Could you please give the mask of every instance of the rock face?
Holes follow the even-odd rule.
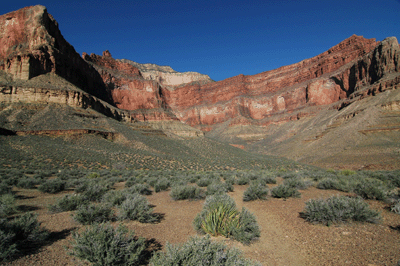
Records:
[[[32,7],[28,7],[0,16],[0,69],[8,73],[15,79],[27,80],[40,75],[48,73],[54,73],[64,78],[87,92],[108,102],[111,102],[111,98],[105,87],[103,82],[98,72],[84,61],[75,50],[62,36],[57,23],[54,19],[47,11],[45,7],[38,5]]]
[[[130,64],[138,68],[145,79],[157,81],[161,86],[172,89],[177,86],[184,84],[195,82],[202,84],[212,82],[211,78],[207,75],[202,74],[195,72],[185,72],[181,73],[174,70],[168,66],[160,66],[153,64],[141,64],[125,59],[118,60],[118,61]]]
[[[262,120],[267,117],[284,112],[290,112],[309,105],[327,105],[347,97],[350,93],[349,89],[342,86],[327,76],[328,74],[339,70],[339,69],[373,50],[377,44],[374,39],[369,40],[354,35],[320,55],[294,64],[252,76],[241,75],[218,82],[202,85],[194,84],[180,87],[172,91],[167,91],[165,96],[166,102],[175,112],[179,118],[193,126],[199,126],[206,130],[210,129],[212,125],[224,122],[240,116],[250,119]]]
[[[43,6],[33,6],[0,16],[0,102],[7,103],[25,102],[60,103],[76,107],[91,108],[116,119],[131,122],[136,121],[154,122],[151,127],[190,136],[200,136],[206,131],[209,137],[228,142],[238,147],[256,150],[263,147],[283,156],[295,158],[304,158],[300,151],[296,156],[289,155],[297,146],[302,147],[307,143],[310,152],[316,151],[315,140],[325,139],[333,129],[366,110],[384,110],[397,113],[399,101],[388,100],[385,95],[399,96],[390,92],[400,88],[400,50],[397,38],[391,37],[380,42],[354,35],[319,55],[288,66],[250,76],[240,75],[214,83],[208,76],[193,72],[178,73],[170,67],[136,63],[132,61],[114,59],[108,50],[101,55],[83,53],[82,58],[62,36],[57,23]],[[376,121],[388,118],[382,113],[372,125],[380,132],[386,132],[386,126],[381,130]],[[370,134],[370,129],[363,127],[356,127],[355,134]],[[305,128],[315,124],[320,122],[320,126],[306,133]],[[63,80],[50,86],[50,77]],[[343,142],[342,148],[351,144]],[[193,131],[189,126],[197,128]]]

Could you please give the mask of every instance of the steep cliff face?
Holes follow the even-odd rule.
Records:
[[[251,119],[259,120],[283,112],[291,112],[299,108],[311,105],[327,105],[347,97],[348,93],[344,87],[337,84],[332,80],[323,78],[328,74],[338,70],[348,64],[373,50],[377,43],[373,38],[369,40],[355,35],[317,56],[292,65],[286,66],[252,76],[241,75],[218,82],[203,85],[193,84],[179,87],[174,90],[165,92],[166,103],[171,107],[179,118],[193,126],[203,126],[203,129],[210,129],[212,125],[224,122],[239,116]]]
[[[174,70],[168,66],[160,66],[153,64],[142,64],[131,61],[124,59],[118,60],[118,61],[130,64],[138,68],[145,79],[157,81],[161,85],[168,88],[172,89],[177,86],[184,84],[195,82],[202,84],[212,82],[211,78],[207,75],[202,74],[195,72],[178,72]]]
[[[54,18],[49,14],[44,6],[36,5],[38,6],[28,7],[0,16],[0,70],[10,74],[13,79],[18,79],[27,80],[40,75],[48,73],[54,73],[64,78],[87,92],[108,102],[111,102],[111,98],[105,87],[103,82],[98,72],[84,61],[75,50],[63,37]]]

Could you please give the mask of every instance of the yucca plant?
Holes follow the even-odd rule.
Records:
[[[247,209],[243,208],[241,213],[237,209],[234,200],[226,194],[218,194],[216,195],[208,196],[204,204],[203,209],[196,217],[193,223],[195,228],[199,233],[208,234],[215,236],[221,235],[226,237],[230,237],[248,245],[251,241],[260,236],[260,232],[254,215],[250,213]]]
[[[231,206],[220,203],[213,210],[209,211],[204,219],[201,224],[201,227],[204,232],[209,234],[213,236],[223,235],[224,236],[228,236],[233,228],[239,227],[239,214],[237,210]]]

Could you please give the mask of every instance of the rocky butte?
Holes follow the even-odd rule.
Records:
[[[119,120],[129,122],[143,121],[152,122],[157,129],[180,131],[187,135],[198,136],[205,132],[207,136],[243,148],[263,153],[279,155],[305,162],[316,162],[327,165],[329,154],[336,154],[335,160],[347,160],[358,155],[348,151],[354,150],[362,144],[370,151],[381,145],[376,140],[382,137],[377,132],[385,132],[387,138],[396,143],[400,126],[399,116],[400,50],[396,37],[390,37],[380,42],[354,35],[334,46],[324,53],[298,63],[250,76],[240,75],[217,82],[212,81],[209,76],[193,72],[180,73],[167,66],[159,66],[152,64],[140,64],[126,59],[114,59],[108,50],[101,55],[83,53],[81,57],[61,34],[56,21],[43,6],[32,6],[0,16],[0,101],[4,103],[23,102],[59,103],[82,108],[90,108]],[[398,161],[400,146],[390,145],[389,156],[379,148],[373,153],[369,165],[374,163],[373,154]]]

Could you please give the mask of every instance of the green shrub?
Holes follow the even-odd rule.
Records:
[[[360,198],[352,198],[345,196],[334,196],[327,199],[312,199],[307,202],[304,211],[302,215],[307,221],[314,223],[321,223],[327,225],[334,223],[345,222],[350,220],[357,221],[363,221],[375,223],[375,222],[379,221],[380,217],[379,213],[375,211],[370,209],[367,203]]]
[[[152,192],[149,185],[145,184],[138,183],[128,188],[129,192],[132,193],[138,193],[142,195],[151,195],[152,193]]]
[[[286,178],[283,184],[287,186],[292,187],[298,189],[305,189],[311,186],[312,185],[312,181],[311,180],[307,180],[298,178]]]
[[[163,178],[158,179],[156,183],[154,184],[154,188],[155,192],[165,191],[169,189],[170,187],[170,182],[167,178],[163,177]]]
[[[175,200],[182,200],[189,199],[194,200],[201,199],[205,198],[205,191],[202,189],[196,186],[186,185],[178,185],[180,186],[175,186],[171,188],[170,196]]]
[[[371,178],[365,178],[356,184],[353,190],[355,193],[365,199],[371,199],[382,200],[386,199],[388,193],[388,189],[387,188],[383,182],[377,179]]]
[[[250,243],[253,240],[260,236],[259,229],[255,217],[244,208],[239,212],[233,199],[226,194],[211,195],[207,197],[202,210],[195,218],[193,223],[196,230],[200,233],[206,233],[215,236],[222,235],[226,237],[230,237],[246,244]]]
[[[13,195],[11,194],[3,194],[5,195],[0,195],[0,218],[3,217],[5,217],[16,212],[15,199]]]
[[[72,245],[72,250],[70,254],[79,258],[80,259],[85,260],[99,266],[106,265],[137,265],[142,264],[144,252],[146,248],[146,243],[144,238],[136,238],[133,231],[129,235],[127,228],[121,225],[119,225],[115,230],[109,223],[103,223],[101,224],[95,224],[88,227],[81,233],[74,232],[72,236],[73,240],[71,243]]]
[[[391,206],[391,211],[396,213],[399,214],[400,214],[400,200],[396,200]]]
[[[259,182],[252,182],[248,188],[244,191],[243,196],[243,201],[253,201],[258,199],[262,200],[266,200],[269,191],[268,187],[264,185]]]
[[[10,185],[3,181],[4,182],[0,182],[0,195],[9,194],[12,192],[12,188],[11,185]]]
[[[237,178],[236,183],[239,185],[247,185],[250,181],[248,177],[246,176],[241,176]]]
[[[276,178],[275,176],[268,175],[264,175],[258,178],[259,181],[264,183],[267,184],[275,184],[277,183]]]
[[[213,182],[207,186],[207,190],[206,194],[209,195],[220,194],[228,192],[228,185],[224,184],[226,183],[217,182]]]
[[[284,184],[280,184],[272,189],[271,192],[272,197],[279,198],[299,197],[300,197],[301,194],[300,193],[297,189],[297,188],[289,186]]]
[[[212,179],[208,177],[203,177],[199,179],[198,179],[196,183],[199,187],[206,187],[212,183]]]
[[[62,180],[58,179],[54,179],[52,180],[47,180],[40,185],[39,184],[38,190],[44,193],[57,193],[62,191],[66,188],[65,187],[66,182]]]
[[[235,265],[250,266],[261,265],[258,263],[245,259],[238,249],[230,249],[222,243],[211,241],[209,236],[203,237],[197,237],[197,236],[189,239],[186,243],[175,245],[167,244],[164,252],[158,252],[150,259],[149,266],[164,266],[187,265],[201,265],[205,266],[210,265],[224,265],[228,266]]]
[[[260,237],[260,230],[255,216],[251,213],[244,207],[243,207],[239,215],[239,227],[234,228],[233,232],[232,233],[233,238],[238,241],[245,244],[249,244],[254,240]]]
[[[87,176],[87,178],[92,179],[100,178],[100,174],[96,172],[91,172],[93,173],[89,173]]]
[[[339,181],[336,179],[331,178],[327,177],[329,178],[324,178],[322,179],[318,182],[316,187],[319,189],[338,189],[339,187]]]
[[[32,189],[37,187],[35,186],[39,184],[38,180],[37,180],[33,178],[23,178],[17,181],[16,187],[21,188],[28,189]]]
[[[130,193],[129,190],[125,189],[121,190],[110,190],[105,193],[102,198],[101,201],[102,202],[111,204],[112,206],[116,206],[121,205],[123,201],[125,201],[127,197]]]
[[[118,209],[119,211],[118,215],[119,219],[124,220],[136,220],[143,223],[151,223],[157,221],[157,217],[153,212],[153,208],[149,204],[147,198],[137,193],[129,196],[126,200],[122,202]]]
[[[107,184],[94,182],[89,182],[91,183],[88,183],[85,189],[82,194],[87,200],[92,201],[100,201],[103,196],[110,188]]]
[[[88,224],[99,223],[111,220],[111,219],[113,215],[113,210],[112,210],[110,205],[106,204],[92,204],[94,203],[87,205],[81,205],[76,211],[74,216],[73,217],[74,220],[81,224],[88,225]]]
[[[68,195],[64,195],[61,199],[60,197],[55,204],[49,205],[49,210],[56,213],[58,212],[73,211],[77,209],[82,205],[86,205],[89,203],[88,202],[82,195],[78,194],[66,194]]]
[[[18,254],[20,250],[29,247],[38,247],[43,244],[48,237],[50,233],[46,230],[41,228],[40,224],[37,220],[37,214],[26,213],[19,217],[15,218],[11,220],[3,219],[0,220],[0,261],[6,261],[11,260],[14,256]]]
[[[131,177],[126,181],[125,186],[126,187],[130,187],[141,182],[140,181],[137,177]]]
[[[338,173],[341,175],[348,176],[357,174],[356,173],[356,172],[352,170],[346,169],[342,170]]]

